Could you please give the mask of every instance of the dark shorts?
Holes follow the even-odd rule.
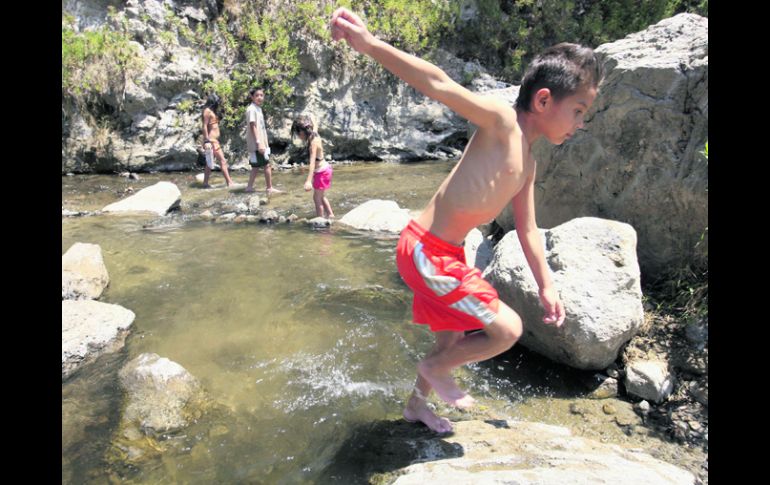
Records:
[[[267,166],[268,161],[261,153],[257,152],[249,152],[249,163],[251,167],[259,168]]]

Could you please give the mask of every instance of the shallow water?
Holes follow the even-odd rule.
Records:
[[[146,174],[137,182],[113,176],[62,177],[62,205],[69,210],[94,210],[119,199],[125,187],[139,189],[164,179],[175,182],[183,193],[181,210],[166,217],[101,215],[62,219],[62,253],[77,241],[100,244],[111,281],[101,301],[119,304],[135,312],[136,318],[123,351],[102,357],[62,384],[62,483],[320,483],[324,470],[341,460],[355,460],[355,456],[338,456],[337,452],[353,431],[378,420],[397,419],[414,380],[414,366],[432,344],[428,330],[410,323],[410,293],[398,276],[394,262],[395,238],[354,233],[338,227],[314,231],[304,225],[218,224],[187,219],[222,199],[229,203],[249,200],[242,189],[198,189],[192,173]],[[170,439],[176,443],[172,450],[138,465],[121,465],[107,459],[113,434],[118,428],[123,397],[116,379],[119,367],[143,352],[153,352],[177,362],[199,379],[218,408]],[[565,425],[594,437],[644,446],[653,437],[627,438],[614,423],[599,419],[586,429],[586,419],[569,411],[569,403],[578,402],[585,391],[578,382],[581,374],[516,347],[505,356],[458,371],[459,381],[479,398],[484,415]],[[367,199],[393,199],[406,208],[420,210],[452,167],[452,162],[425,162],[416,164],[361,164],[335,166],[334,182],[328,196],[338,217]],[[311,196],[302,190],[305,174],[296,171],[275,173],[276,185],[288,193],[273,197],[267,207],[305,217],[314,216]],[[246,182],[247,174],[235,172],[235,182]],[[455,411],[450,414],[455,420],[469,417]],[[218,172],[212,182],[222,184]]]

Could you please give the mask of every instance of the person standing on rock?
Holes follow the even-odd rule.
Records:
[[[253,187],[259,169],[263,167],[264,171],[266,184],[266,193],[269,195],[283,192],[272,187],[272,179],[271,168],[269,160],[270,152],[264,118],[261,107],[265,97],[264,88],[260,86],[252,88],[249,92],[249,96],[252,102],[248,107],[246,111],[246,133],[247,149],[249,153],[249,163],[252,168],[245,192],[251,193],[255,191]]]
[[[314,129],[312,119],[307,116],[300,116],[294,119],[291,129],[292,136],[296,135],[307,144],[309,159],[308,177],[304,185],[304,191],[314,190],[313,197],[317,217],[334,218],[334,214],[324,192],[330,188],[333,172],[331,164],[325,160],[321,138]]]
[[[208,98],[204,106],[202,116],[202,122],[203,146],[206,162],[203,185],[206,189],[210,187],[209,180],[210,174],[214,167],[214,156],[219,160],[222,172],[228,187],[233,184],[228,171],[228,166],[223,154],[220,144],[218,140],[220,136],[219,123],[221,118],[220,114],[220,106],[221,100],[219,96],[215,94],[211,94]]]
[[[531,154],[531,145],[542,136],[553,144],[561,144],[583,126],[585,115],[595,100],[602,75],[601,65],[591,48],[564,43],[553,46],[538,55],[526,71],[515,106],[511,107],[499,99],[474,93],[452,80],[437,66],[399,50],[372,35],[359,16],[341,7],[331,15],[332,40],[344,40],[355,50],[369,56],[420,92],[444,104],[477,127],[459,161],[419,216],[410,221],[402,233],[396,249],[396,262],[401,277],[414,292],[413,319],[415,323],[429,325],[436,338],[434,348],[417,366],[417,382],[403,413],[407,421],[420,421],[436,432],[451,432],[451,422],[434,414],[425,400],[432,389],[446,402],[458,408],[470,408],[475,400],[456,385],[451,372],[462,365],[491,358],[509,349],[522,336],[522,321],[518,314],[498,298],[498,293],[482,276],[479,270],[466,264],[462,243],[471,229],[495,218],[506,205],[512,204],[518,236],[528,263],[539,286],[540,301],[545,310],[544,323],[561,327],[565,317],[563,305],[551,279],[535,217],[534,190],[536,163]],[[466,331],[483,330],[465,335]]]

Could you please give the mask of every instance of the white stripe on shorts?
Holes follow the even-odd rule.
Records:
[[[436,268],[423,252],[424,247],[423,243],[417,243],[414,248],[413,259],[417,269],[427,286],[439,296],[443,296],[449,293],[458,287],[462,282],[454,277],[442,275],[436,275]],[[492,322],[496,316],[486,305],[473,295],[467,295],[462,299],[449,306],[453,308],[476,318],[486,325]]]

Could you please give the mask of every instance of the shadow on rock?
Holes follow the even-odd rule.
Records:
[[[384,476],[402,469],[411,464],[460,457],[464,456],[464,448],[460,445],[443,440],[450,435],[437,435],[426,427],[409,423],[403,420],[379,421],[362,425],[356,428],[334,456],[330,464],[321,475],[320,483],[337,483],[352,484],[385,483],[389,481]]]

